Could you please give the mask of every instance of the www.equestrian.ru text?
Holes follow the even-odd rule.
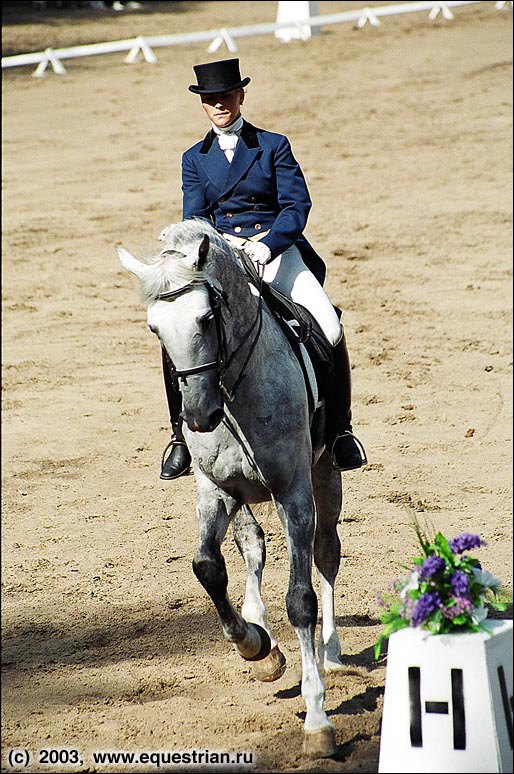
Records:
[[[251,765],[253,761],[253,752],[237,752],[231,753],[206,750],[170,751],[148,751],[136,752],[119,750],[117,751],[92,751],[90,755],[91,761],[95,764],[123,765],[128,764],[149,764],[156,768],[171,764],[193,764],[216,765],[222,764],[233,765]],[[88,756],[84,756],[78,750],[65,748],[57,749],[43,749],[34,754],[27,749],[11,749],[7,757],[11,768],[27,768],[35,758],[40,765],[54,766],[58,764],[64,765],[74,764],[83,765]]]

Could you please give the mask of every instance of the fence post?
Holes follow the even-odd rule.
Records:
[[[32,77],[43,77],[48,64],[50,63],[54,72],[58,74],[66,74],[67,71],[62,63],[57,57],[53,49],[48,47],[44,52],[46,58],[41,61],[34,72]]]
[[[360,28],[364,27],[367,22],[376,27],[380,26],[380,22],[379,20],[370,8],[367,7],[362,9],[362,15],[359,19],[357,23],[357,27]]]
[[[216,38],[215,37],[207,49],[209,53],[213,53],[219,48],[224,42],[230,52],[234,52],[238,51],[238,47],[232,38],[229,34],[226,28],[221,28],[219,34]]]
[[[450,10],[445,2],[436,2],[431,10],[429,14],[429,20],[435,20],[441,11],[443,17],[448,20],[452,20],[455,18],[453,14]]]
[[[138,36],[135,40],[135,44],[134,46],[124,60],[127,63],[134,63],[140,50],[143,54],[144,60],[152,64],[156,64],[158,61],[155,55],[143,36]]]

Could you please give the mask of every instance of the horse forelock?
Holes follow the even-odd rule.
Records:
[[[181,288],[194,280],[203,279],[216,279],[220,265],[228,261],[235,264],[234,255],[230,247],[217,231],[203,220],[189,219],[177,224],[170,228],[160,252],[148,260],[149,268],[142,279],[141,288],[142,299],[147,304],[157,299],[160,294]],[[203,269],[196,269],[194,260],[198,257],[198,249],[205,235],[209,236],[209,259]]]
[[[201,272],[195,271],[192,266],[187,264],[186,258],[178,251],[166,247],[158,254],[150,258],[148,262],[148,269],[142,278],[141,285],[142,300],[147,304],[157,299],[160,294],[175,290],[202,276]]]

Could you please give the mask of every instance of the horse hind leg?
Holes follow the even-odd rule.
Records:
[[[334,726],[329,720],[323,707],[325,692],[325,687],[316,660],[314,638],[317,619],[317,599],[311,581],[314,531],[314,506],[310,481],[308,474],[296,477],[286,497],[276,499],[277,511],[285,529],[290,562],[289,586],[286,597],[286,606],[289,619],[297,635],[300,646],[302,662],[302,675],[301,692],[306,706],[303,751],[310,758],[328,757],[334,754],[336,747]],[[306,480],[310,482],[308,488],[303,484]]]
[[[263,659],[252,663],[252,671],[255,678],[264,682],[271,682],[277,680],[284,674],[286,667],[286,659],[271,634],[268,624],[266,608],[261,595],[262,576],[266,558],[264,534],[262,529],[255,519],[249,507],[245,505],[238,512],[233,521],[233,533],[236,544],[244,560],[246,568],[246,586],[244,602],[241,610],[243,618],[249,622],[256,623],[266,631],[270,638],[271,649],[269,654]]]
[[[342,506],[342,485],[341,474],[334,470],[329,455],[325,452],[313,469],[313,486],[317,517],[314,547],[314,560],[318,574],[320,585],[322,612],[322,623],[318,643],[318,655],[321,668],[326,672],[341,670],[343,666],[341,659],[341,646],[335,623],[334,594],[334,587],[340,564],[340,543],[337,528]]]
[[[200,544],[193,561],[193,570],[197,578],[209,595],[217,610],[225,639],[236,645],[238,652],[245,660],[256,661],[264,658],[269,654],[271,647],[270,639],[266,631],[259,624],[246,622],[231,604],[227,594],[228,580],[225,563],[220,547],[231,519],[237,509],[237,504],[232,500],[227,503],[218,491],[212,492],[208,490],[199,495],[197,508],[200,536]]]

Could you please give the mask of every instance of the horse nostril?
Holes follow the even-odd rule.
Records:
[[[210,415],[209,419],[211,428],[214,429],[220,424],[224,415],[224,412],[222,408],[218,408]]]

